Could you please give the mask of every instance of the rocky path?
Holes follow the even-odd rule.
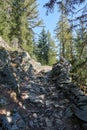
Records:
[[[59,89],[57,91],[55,84],[52,83],[49,78],[49,73],[46,73],[40,72],[36,75],[31,76],[33,77],[29,77],[29,76],[25,78],[25,82],[21,82],[20,95],[20,100],[16,99],[16,94],[15,92],[11,92],[9,101],[8,100],[6,105],[5,103],[5,106],[2,112],[0,113],[4,113],[2,115],[1,125],[3,122],[4,126],[3,130],[44,130],[80,130],[80,129],[76,121],[76,125],[72,123],[70,119],[66,120],[65,111],[68,110],[68,107],[70,104],[69,98],[68,100],[65,95],[62,91],[63,90]],[[8,89],[6,93],[10,93]],[[3,97],[6,98],[7,95]],[[8,102],[9,102],[12,104],[8,104]]]
[[[22,91],[22,98],[24,101],[24,108],[29,114],[25,116],[25,120],[29,120],[29,122],[27,122],[30,129],[31,130],[80,130],[80,128],[78,122],[78,121],[72,123],[71,119],[70,119],[66,117],[70,115],[66,115],[65,112],[68,111],[68,107],[70,106],[71,102],[68,98],[66,98],[65,92],[64,94],[61,88],[57,89],[57,88],[53,82],[49,79],[49,77],[48,73],[44,74],[40,73],[33,77],[32,78],[26,86],[23,86]],[[70,114],[72,113],[67,113]],[[25,94],[24,92],[25,90]]]
[[[63,112],[68,102],[69,104],[69,100],[65,98],[64,97],[63,93],[59,91],[56,91],[56,89],[54,85],[50,83],[48,83],[47,76],[47,75],[42,76],[40,75],[35,76],[37,77],[33,77],[36,79],[30,80],[30,84],[26,85],[28,86],[23,87],[22,93],[22,97],[24,100],[23,104],[25,105],[23,107],[28,111],[29,115],[27,115],[25,119],[29,120],[28,124],[31,130],[35,129],[36,130],[55,130],[59,129],[63,130],[65,127],[65,125],[62,116],[63,116]]]
[[[81,90],[70,81],[69,70],[70,72],[70,67],[67,61],[65,60],[61,60],[56,64],[52,68],[48,66],[41,66],[41,64],[35,61],[31,58],[27,52],[8,51],[3,49],[0,49],[0,130],[87,130],[87,98]]]

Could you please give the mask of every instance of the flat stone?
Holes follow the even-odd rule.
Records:
[[[87,107],[84,106],[82,106],[82,108],[78,109],[80,108],[74,107],[73,109],[74,113],[77,117],[83,121],[87,122]],[[85,107],[85,110],[84,108]]]

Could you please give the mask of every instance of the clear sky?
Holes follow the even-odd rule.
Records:
[[[40,14],[40,18],[43,20],[44,24],[45,27],[46,25],[46,28],[44,29],[51,31],[49,32],[53,35],[51,36],[54,36],[54,30],[56,26],[57,21],[58,23],[59,14],[57,10],[57,8],[55,8],[54,13],[48,13],[50,14],[46,15],[46,8],[42,6],[50,0],[37,0],[38,5],[39,3],[38,9]],[[35,31],[39,34],[41,30],[41,28],[36,28]]]
[[[54,12],[55,13],[49,13],[47,16],[46,13],[47,9],[44,7],[42,6],[50,0],[37,0],[37,4],[39,4],[38,7],[39,15],[40,13],[39,17],[43,20],[44,24],[46,30],[49,30],[53,37],[55,36],[54,32],[55,26],[56,28],[56,23],[58,22],[59,18],[59,12],[57,7],[55,5]],[[41,32],[42,28],[38,27],[36,29],[35,27],[35,32],[39,34]],[[82,8],[82,4],[80,7],[78,5],[77,7],[79,10],[81,6]],[[74,14],[74,16],[78,15],[77,16],[80,14]],[[87,5],[87,2],[85,2],[86,3]]]

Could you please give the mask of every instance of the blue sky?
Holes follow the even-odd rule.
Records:
[[[45,27],[46,25],[46,28],[44,29],[51,31],[49,32],[53,35],[51,36],[54,36],[54,30],[56,26],[56,22],[57,23],[59,18],[59,14],[57,10],[57,8],[55,8],[54,13],[48,13],[50,14],[46,15],[46,8],[43,7],[43,5],[47,2],[49,1],[47,0],[37,0],[38,5],[39,4],[38,8],[40,16],[39,17],[43,20],[44,24]],[[39,34],[41,30],[41,28],[36,28],[35,31],[36,32]]]
[[[57,21],[58,23],[59,17],[59,12],[56,6],[55,5],[54,13],[48,13],[50,14],[46,15],[46,8],[42,6],[50,0],[37,0],[37,4],[40,4],[38,5],[39,17],[43,20],[44,24],[46,30],[49,30],[52,35],[53,38],[55,36],[54,31],[54,30],[56,26]],[[35,29],[36,34],[37,33],[40,34],[40,31],[41,33],[42,28],[38,27]],[[80,5],[82,6],[77,6],[78,9],[82,8],[84,4]],[[76,13],[75,15],[74,13],[74,17],[79,15],[79,13]],[[84,3],[87,4],[87,2]]]

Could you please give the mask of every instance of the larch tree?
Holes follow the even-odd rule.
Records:
[[[55,42],[51,36],[51,34],[48,30],[47,34],[47,38],[48,46],[48,65],[54,65],[52,64],[56,63],[57,57],[57,50],[56,52],[57,48]]]
[[[61,15],[59,20],[56,26],[55,31],[56,38],[60,41],[60,56],[62,56],[68,59],[69,61],[71,59],[72,53],[72,48],[71,50],[72,46],[72,34],[70,30],[70,26],[68,21],[67,16],[63,15]]]

